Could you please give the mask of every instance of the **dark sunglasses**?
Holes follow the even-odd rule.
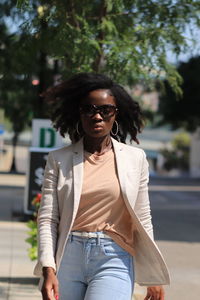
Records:
[[[98,113],[104,118],[108,118],[114,116],[114,114],[118,111],[117,107],[111,104],[106,104],[108,105],[95,106],[97,105],[84,105],[80,106],[80,113],[85,115],[89,117],[93,117],[94,115]]]

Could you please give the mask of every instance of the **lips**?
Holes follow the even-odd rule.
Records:
[[[97,130],[98,131],[103,130],[103,127],[101,126],[100,126],[93,127],[93,130]]]
[[[90,125],[92,127],[90,128],[97,129],[103,129],[103,126],[98,123],[94,123]]]
[[[102,131],[104,129],[103,126],[98,125],[95,125],[91,126],[91,129],[94,131]]]

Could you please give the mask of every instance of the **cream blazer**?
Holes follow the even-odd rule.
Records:
[[[83,138],[78,143],[49,152],[48,159],[46,164],[42,192],[42,199],[38,217],[38,261],[33,272],[37,276],[42,276],[42,267],[49,266],[58,271],[68,237],[77,213],[81,194],[83,178],[83,165],[84,159]],[[134,261],[135,279],[138,284],[148,286],[169,284],[170,280],[168,270],[163,258],[158,248],[153,239],[153,234],[148,193],[148,177],[149,179],[148,165],[144,151],[138,148],[124,144],[112,139],[113,146],[116,159],[117,168],[119,181],[125,204],[135,224],[137,231],[135,249],[136,253]]]

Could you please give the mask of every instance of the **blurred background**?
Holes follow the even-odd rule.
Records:
[[[196,298],[200,279],[200,263],[197,254],[200,250],[200,83],[200,45],[199,41],[200,27],[200,2],[193,0],[142,1],[128,0],[101,0],[91,1],[71,0],[67,1],[23,0],[0,0],[0,200],[1,210],[0,214],[1,254],[6,258],[3,263],[4,269],[0,282],[0,299],[40,299],[36,289],[37,279],[33,279],[32,270],[36,256],[36,232],[34,218],[37,208],[35,204],[41,188],[46,157],[50,150],[70,143],[68,136],[63,139],[53,130],[49,117],[49,106],[40,95],[43,91],[76,73],[93,71],[106,74],[124,86],[127,90],[140,104],[146,118],[146,125],[139,137],[140,144],[135,146],[145,150],[150,165],[150,196],[155,234],[155,238],[163,253],[169,266],[172,279],[172,285],[166,288],[167,300],[185,300]],[[143,299],[144,289],[136,287],[135,299]],[[13,255],[14,248],[19,250],[17,256]],[[20,270],[20,263],[25,267]],[[35,293],[29,293],[34,288]]]

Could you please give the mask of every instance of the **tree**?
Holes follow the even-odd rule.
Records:
[[[0,106],[4,109],[6,117],[10,120],[14,134],[12,139],[13,149],[13,161],[11,165],[11,171],[16,172],[15,157],[15,147],[16,147],[19,135],[30,122],[33,117],[47,117],[47,110],[38,93],[54,81],[51,81],[53,70],[46,64],[45,57],[37,43],[36,37],[18,29],[15,33],[10,31],[8,23],[6,23],[6,17],[9,17],[14,20],[17,14],[18,18],[20,13],[16,14],[15,2],[10,0],[0,4],[0,29],[1,33],[0,40]],[[34,78],[38,78],[39,84],[35,86],[32,84]],[[25,43],[26,40],[30,41]],[[23,16],[20,17],[22,20]]]
[[[24,24],[23,29],[30,33],[37,36],[42,43],[43,48],[49,57],[59,58],[61,62],[60,72],[66,77],[78,71],[99,71],[104,72],[122,83],[131,84],[139,80],[146,80],[153,77],[162,78],[164,74],[166,79],[177,93],[181,92],[179,86],[181,79],[174,66],[167,63],[166,56],[166,52],[169,48],[178,55],[184,47],[187,48],[187,41],[183,34],[186,24],[194,24],[200,27],[199,16],[200,2],[197,0],[139,0],[99,0],[95,1],[85,0],[74,0],[64,1],[56,0],[52,1],[42,0],[18,0],[18,7],[23,8],[24,13],[29,13],[29,18]],[[41,22],[45,23],[45,28],[41,29]]]
[[[14,133],[12,141],[13,145],[13,161],[11,165],[11,171],[16,171],[15,160],[15,149],[20,132],[21,132],[30,121],[32,116],[31,112],[32,110],[31,103],[33,99],[33,92],[31,84],[30,74],[26,74],[24,68],[25,58],[23,54],[23,48],[19,52],[19,47],[21,40],[16,35],[8,33],[7,29],[4,24],[1,24],[1,36],[0,43],[1,47],[0,52],[0,72],[1,76],[0,85],[0,107],[3,107],[5,112],[5,116],[11,121],[12,127]]]
[[[171,124],[174,130],[181,127],[189,131],[194,131],[200,124],[200,68],[200,56],[191,58],[188,62],[181,62],[178,67],[177,70],[182,77],[183,81],[181,87],[183,92],[181,97],[178,97],[169,85],[168,81],[164,81],[165,91],[160,98],[159,111],[161,118],[159,124]]]

